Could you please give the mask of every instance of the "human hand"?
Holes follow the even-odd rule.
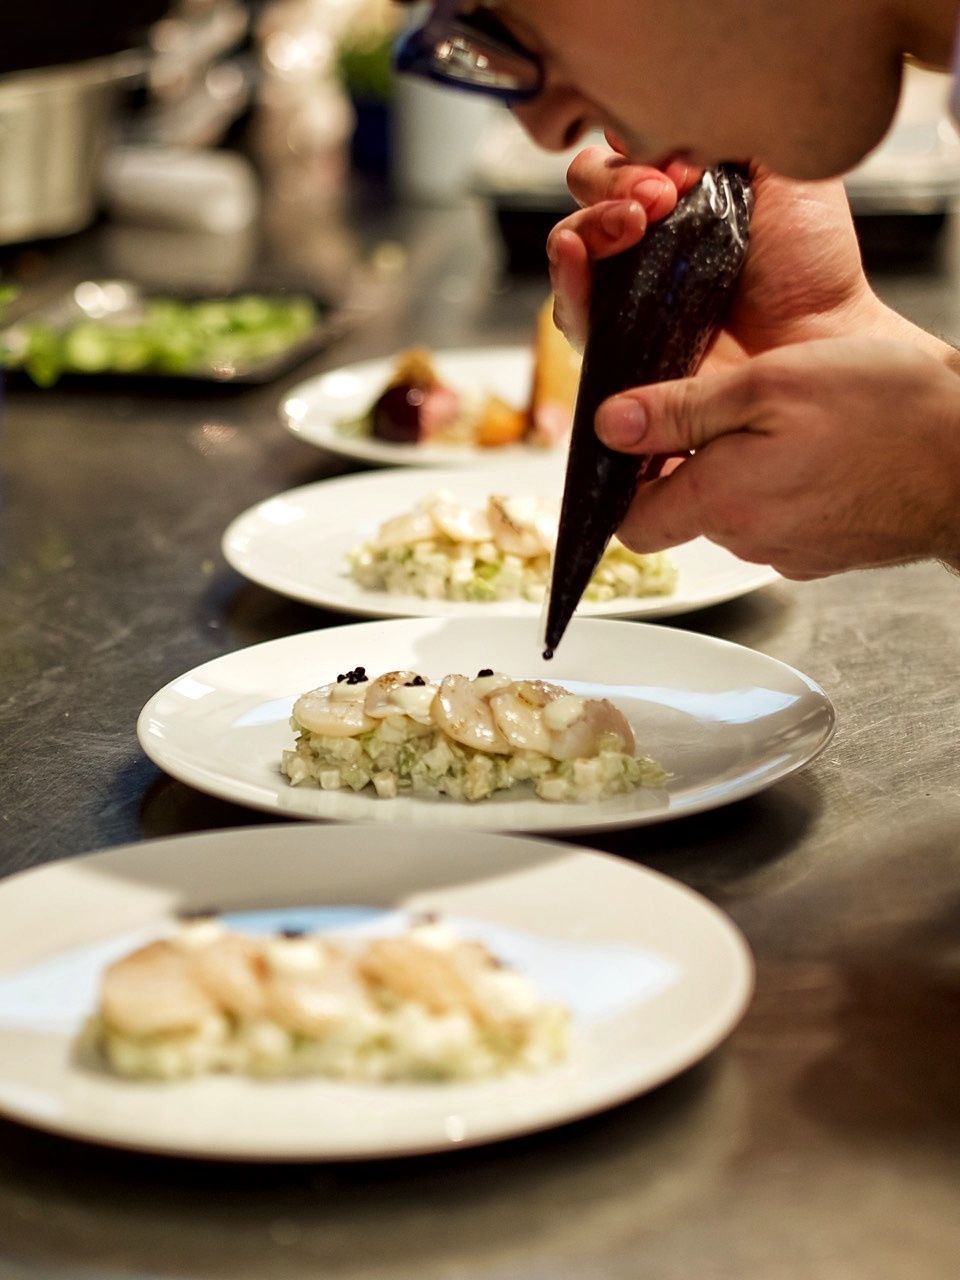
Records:
[[[783,345],[818,338],[882,332],[885,309],[875,297],[863,273],[857,240],[842,182],[799,183],[786,180],[755,166],[751,172],[756,202],[750,230],[750,248],[728,321],[704,368],[734,364],[749,356]],[[626,250],[641,238],[649,222],[664,217],[701,174],[685,165],[672,165],[665,174],[631,163],[611,147],[593,146],[579,153],[568,170],[568,184],[582,208],[558,224],[547,239],[557,323],[572,343],[581,348],[586,340],[592,262]],[[896,337],[908,336],[899,328]]]
[[[619,535],[636,552],[654,552],[703,534],[745,560],[771,564],[788,578],[810,579],[849,569],[896,564],[930,556],[960,566],[960,378],[935,357],[904,343],[851,339],[810,341],[744,360],[739,366],[637,389],[608,400],[597,413],[597,432],[611,448],[640,455],[697,451],[668,476],[641,485]]]
[[[554,321],[573,347],[582,351],[586,340],[593,262],[624,251],[640,241],[649,223],[666,217],[689,186],[691,170],[685,165],[671,166],[665,171],[632,163],[611,146],[594,145],[579,152],[567,171],[568,186],[581,208],[554,226],[546,242],[554,302]]]

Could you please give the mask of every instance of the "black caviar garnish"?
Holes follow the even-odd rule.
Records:
[[[485,678],[493,676],[494,673],[492,669],[488,668],[485,668],[478,671],[477,678]]]
[[[411,681],[406,681],[404,687],[423,687],[427,684],[425,680],[421,675],[416,675]]]
[[[348,685],[354,685],[366,682],[368,678],[365,667],[359,666],[352,670],[337,676],[337,683],[345,683]]]
[[[306,930],[301,928],[282,928],[279,932],[279,936],[285,939],[292,940],[296,940],[306,936]]]

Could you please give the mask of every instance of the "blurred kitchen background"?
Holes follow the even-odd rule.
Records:
[[[570,205],[563,178],[569,157],[545,156],[527,141],[506,111],[482,100],[417,82],[396,83],[389,66],[390,44],[409,13],[381,0],[88,0],[80,11],[67,0],[31,0],[5,13],[0,51],[0,286],[7,286],[9,315],[57,295],[65,279],[114,278],[170,293],[206,295],[259,287],[312,290],[334,312],[356,318],[375,310],[448,235],[462,257],[465,225],[479,247],[470,262],[453,271],[438,264],[436,298],[450,310],[496,295],[498,279],[545,276],[544,235]],[[913,68],[896,128],[882,149],[847,180],[867,259],[884,296],[910,314],[910,292],[923,275],[928,315],[930,278],[943,277],[941,331],[958,340],[958,307],[945,265],[954,261],[953,209],[960,193],[960,140],[944,114],[944,78]]]

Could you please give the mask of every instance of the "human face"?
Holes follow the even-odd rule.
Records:
[[[730,159],[757,160],[791,178],[822,178],[845,172],[878,143],[889,126],[896,107],[902,71],[894,30],[879,19],[875,0],[636,0],[495,0],[495,15],[539,58],[544,70],[543,88],[534,99],[514,106],[515,113],[536,141],[553,151],[570,147],[591,127],[607,128],[619,136],[632,160],[661,165],[678,158],[702,165]]]

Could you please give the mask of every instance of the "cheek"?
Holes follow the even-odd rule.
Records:
[[[731,30],[731,4],[704,5],[701,0],[673,0],[667,5],[644,0],[511,0],[519,19],[537,34],[555,84],[569,87],[598,108],[603,120],[625,135],[636,158],[651,161],[675,150],[689,150],[700,164],[733,158],[758,158],[785,175],[798,178],[826,177],[846,170],[879,140],[890,120],[899,82],[895,70],[878,63],[876,49],[840,14],[833,17],[828,40],[814,19],[792,6],[753,6],[756,18]]]

